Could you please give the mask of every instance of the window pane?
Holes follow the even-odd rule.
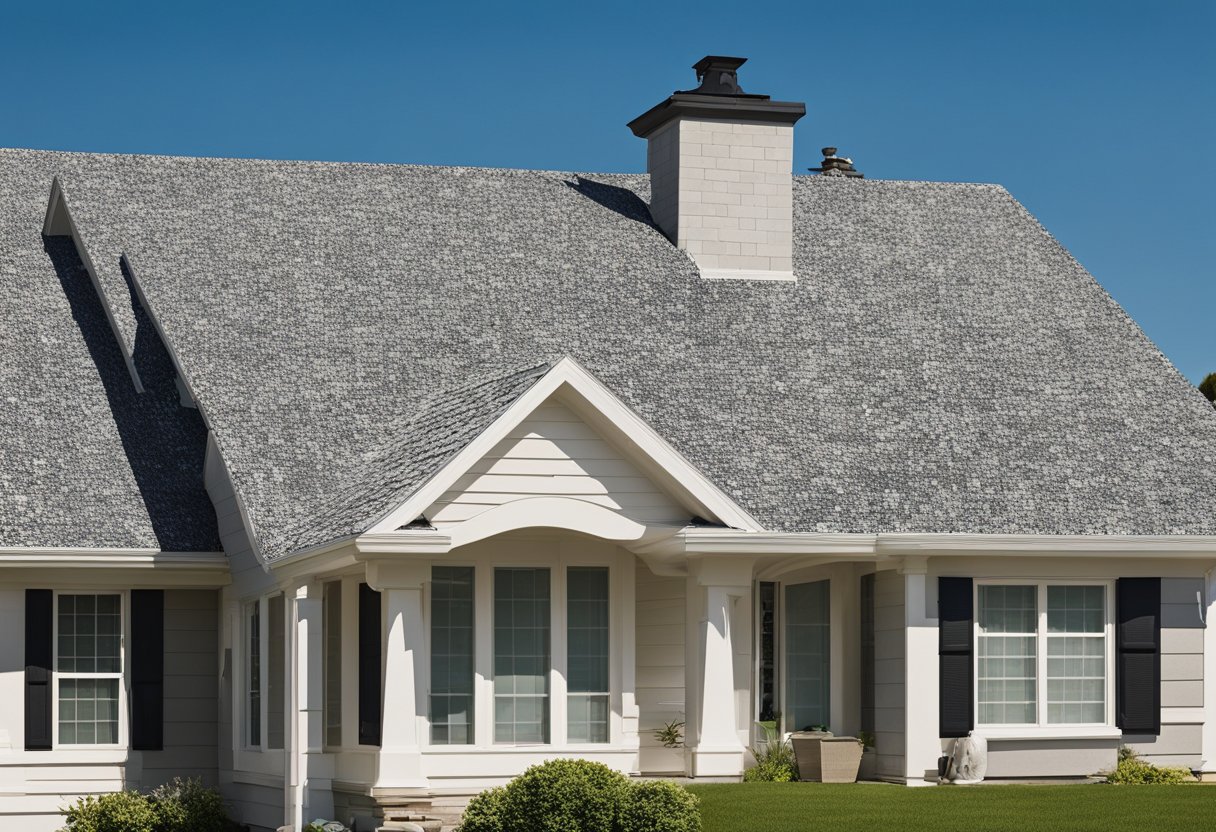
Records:
[[[474,671],[473,662],[473,625],[474,569],[470,567],[451,567],[435,566],[432,571],[431,598],[431,690],[430,703],[431,739],[433,744],[467,744],[472,742],[473,696]]]
[[[829,720],[830,645],[829,618],[829,580],[787,586],[785,592],[785,645],[787,670],[785,710],[787,715],[785,721],[785,730],[805,730],[814,725],[826,725]]]
[[[603,567],[570,567],[567,572],[567,676],[569,696],[568,701],[568,739],[573,742],[608,742],[609,640],[609,570]]]
[[[1048,588],[1047,695],[1048,722],[1055,724],[1103,724],[1106,720],[1106,689],[1105,586],[1052,586]]]
[[[112,678],[104,679],[60,679],[59,684],[59,741],[60,745],[85,744],[116,744],[118,740],[118,706],[119,680]]]
[[[268,598],[267,611],[268,644],[267,689],[267,746],[272,749],[283,749],[285,722],[285,600],[281,593]]]
[[[248,638],[249,659],[247,670],[247,682],[248,744],[254,747],[261,746],[261,672],[260,603],[255,601],[247,606]]]
[[[1037,588],[1033,586],[997,586],[981,585],[978,592],[980,631],[978,642],[977,674],[978,724],[1033,724],[1037,722]]]
[[[342,742],[341,720],[342,686],[341,658],[342,652],[342,626],[341,581],[325,583],[323,593],[323,612],[325,636],[324,682],[325,686],[325,745],[340,746]]]
[[[56,668],[59,672],[100,673],[121,673],[121,641],[120,600],[117,594],[101,595],[59,595],[57,657]]]
[[[494,641],[495,741],[510,743],[542,743],[548,741],[548,674],[550,667],[550,574],[547,568],[496,568],[494,575]]]

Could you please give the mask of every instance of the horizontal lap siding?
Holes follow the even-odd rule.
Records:
[[[637,645],[636,678],[641,754],[641,768],[643,772],[671,772],[674,766],[682,768],[682,754],[663,748],[654,737],[654,731],[672,720],[685,720],[685,581],[681,578],[656,576],[640,561],[636,570],[636,641]]]
[[[905,728],[905,612],[903,576],[893,571],[877,572],[875,580],[875,744],[877,773],[880,777],[904,780]]]
[[[1124,741],[1146,760],[1159,765],[1197,767],[1202,759],[1203,657],[1205,631],[1201,613],[1203,598],[1203,580],[1199,578],[1164,578],[1161,587],[1161,692],[1162,720],[1161,733],[1158,737],[1126,735]]]
[[[177,776],[202,778],[206,784],[215,785],[217,776],[219,727],[218,720],[218,592],[209,590],[165,590],[165,607],[164,750],[141,752],[143,768],[140,785],[147,790]]]
[[[468,520],[496,506],[529,497],[548,496],[572,497],[605,507],[642,523],[683,523],[689,520],[688,512],[655,486],[641,471],[566,406],[551,400],[531,414],[431,506],[424,516],[440,529]]]

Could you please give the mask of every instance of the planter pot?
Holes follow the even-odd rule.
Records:
[[[851,783],[857,780],[863,750],[855,737],[836,737],[818,732],[797,732],[790,736],[802,781],[836,783]]]
[[[874,748],[868,748],[863,751],[858,772],[858,780],[867,781],[872,781],[877,780],[877,756]]]

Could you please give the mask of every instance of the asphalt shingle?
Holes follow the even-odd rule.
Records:
[[[125,251],[221,446],[267,558],[361,523],[331,514],[362,476],[377,476],[367,462],[440,391],[567,354],[578,360],[768,529],[785,531],[1153,534],[1216,533],[1216,414],[1094,280],[999,186],[794,177],[796,283],[705,281],[648,220],[646,177],[480,169],[2,152],[0,180],[60,174],[75,217],[109,292],[122,298],[118,257]]]

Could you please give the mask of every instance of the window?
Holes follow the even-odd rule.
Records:
[[[982,585],[977,586],[977,687],[978,723],[984,725],[1030,725],[1103,724],[1107,723],[1107,654],[1108,648],[1107,589],[1105,585]]]
[[[473,743],[473,684],[474,568],[435,566],[432,571],[431,598],[431,649],[430,700],[431,743],[439,745]]]
[[[342,677],[341,660],[342,652],[342,585],[340,581],[333,581],[325,584],[323,588],[324,650],[324,695],[325,745],[336,747],[342,745]]]
[[[806,730],[816,725],[826,725],[829,720],[830,645],[829,610],[829,580],[785,586],[784,604],[786,660],[786,685],[785,730]]]
[[[247,706],[247,745],[258,748],[261,744],[261,602],[254,601],[246,605],[246,614],[248,645],[248,661],[246,666]]]
[[[268,636],[266,736],[268,748],[276,750],[284,748],[285,712],[285,597],[280,593],[267,598],[267,630]]]
[[[758,661],[758,720],[763,721],[776,720],[777,714],[776,612],[776,584],[772,582],[760,582],[758,588],[758,628],[759,638]]]
[[[62,745],[116,745],[119,741],[119,698],[123,670],[121,612],[121,597],[117,594],[60,594],[58,598],[56,676],[58,689],[57,708],[58,743]]]
[[[568,742],[607,743],[609,737],[609,571],[602,567],[570,567],[567,572],[567,618]]]
[[[276,750],[284,748],[286,671],[285,619],[286,603],[282,593],[249,602],[245,607],[247,656],[246,665],[246,744],[251,749],[267,748]]]
[[[496,568],[494,574],[494,693],[495,743],[548,743],[548,711],[550,652],[550,571],[546,568]]]
[[[875,572],[860,576],[860,726],[861,730],[871,734],[875,733],[876,713],[875,687],[877,666],[876,659],[875,617],[876,611],[875,586],[876,578]]]

